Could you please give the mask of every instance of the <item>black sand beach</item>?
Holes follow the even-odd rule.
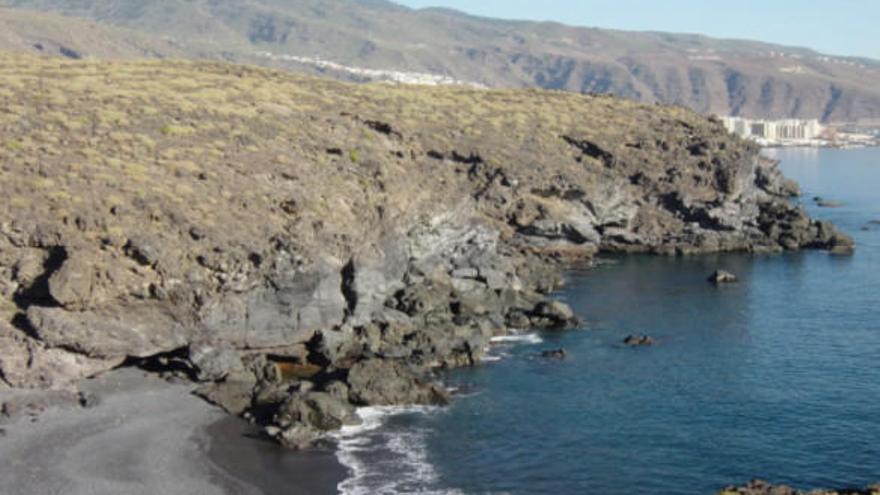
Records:
[[[247,422],[234,417],[227,417],[211,425],[206,431],[209,442],[207,450],[209,460],[224,473],[253,487],[263,494],[317,495],[337,493],[337,485],[347,477],[347,470],[338,462],[333,451],[328,449],[317,449],[312,451],[300,452],[285,449],[269,439],[259,436],[257,430]]]
[[[74,400],[59,400],[60,392],[31,393],[27,395],[0,394],[0,403],[41,404],[47,407],[37,415],[22,414],[0,426],[4,433],[0,437],[0,493],[7,495],[55,494],[74,495],[118,494],[259,495],[267,493],[306,494],[336,493],[336,486],[347,475],[331,452],[294,453],[256,437],[248,424],[233,418],[191,394],[192,385],[173,385],[135,369],[122,369],[83,383],[79,390],[99,399],[95,407],[83,408]]]

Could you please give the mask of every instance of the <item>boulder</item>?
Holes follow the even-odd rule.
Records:
[[[714,272],[708,279],[708,281],[714,284],[718,285],[734,283],[738,281],[738,277],[734,274],[730,272],[723,270],[719,269]]]
[[[845,256],[853,255],[855,252],[855,242],[851,237],[843,235],[835,235],[832,239],[829,245],[830,251],[829,251],[832,255]]]
[[[220,382],[208,384],[200,388],[195,391],[196,395],[234,415],[240,415],[249,409],[252,405],[256,380],[251,376],[242,376]]]
[[[96,283],[95,260],[82,255],[80,251],[76,251],[71,257],[64,261],[63,265],[49,277],[48,284],[50,294],[56,302],[68,309],[85,309],[95,297]]]
[[[357,363],[349,370],[347,381],[349,386],[349,396],[351,401],[359,405],[372,406],[419,404],[424,405],[447,405],[451,401],[448,392],[441,386],[431,383],[399,361],[376,359],[368,359]]]
[[[321,431],[336,431],[346,425],[356,425],[361,422],[355,412],[355,408],[348,402],[341,400],[326,392],[311,392],[298,393],[291,396],[282,404],[274,416],[273,423],[283,428],[299,425],[309,426]]]
[[[530,315],[532,325],[539,328],[558,329],[563,329],[572,327],[577,325],[578,321],[572,309],[565,303],[558,301],[543,301],[536,304]]]
[[[266,434],[277,441],[285,447],[295,450],[304,450],[313,447],[326,434],[316,429],[308,426],[296,424],[284,429],[272,425],[265,427]]]
[[[328,432],[338,430],[344,426],[360,424],[360,420],[351,404],[325,392],[306,392],[292,395],[279,407],[272,419],[272,425],[266,428],[266,432],[287,447],[295,449],[304,449],[312,446]]]
[[[124,247],[126,254],[140,264],[146,266],[155,266],[162,257],[159,247],[160,241],[156,240],[144,235],[135,235],[130,238]]]
[[[634,347],[651,346],[655,344],[655,341],[652,337],[644,335],[631,335],[626,337],[623,341],[625,345]]]
[[[101,404],[101,398],[97,394],[90,392],[84,391],[80,391],[77,395],[77,402],[82,408],[89,409],[96,407]]]

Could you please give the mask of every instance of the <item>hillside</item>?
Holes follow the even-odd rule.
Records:
[[[249,412],[285,444],[305,447],[323,430],[338,428],[353,405],[444,402],[447,396],[422,377],[429,368],[478,363],[492,337],[519,328],[565,328],[575,321],[569,308],[547,298],[566,259],[588,262],[596,252],[650,252],[669,255],[724,251],[775,252],[809,247],[852,253],[852,241],[825,222],[814,221],[787,200],[796,190],[751,144],[727,134],[720,123],[682,109],[562,92],[352,84],[249,67],[206,62],[109,62],[0,54],[0,311],[0,387],[58,387],[126,363],[188,370],[189,376],[206,384],[201,394],[236,414]]]
[[[8,8],[0,8],[0,50],[25,52],[76,59],[86,57],[109,58],[146,58],[185,57],[193,55],[172,42],[152,35],[101,24],[94,22],[56,15]]]
[[[870,60],[826,56],[809,50],[748,41],[718,40],[702,36],[571,27],[560,24],[491,20],[442,9],[411,10],[383,0],[301,0],[284,2],[276,0],[236,0],[228,2],[161,0],[3,0],[2,5],[56,12],[149,33],[182,44],[190,57],[210,57],[360,80],[375,78],[348,69],[328,68],[321,60],[356,69],[375,69],[434,74],[493,87],[537,87],[583,92],[609,93],[647,103],[657,102],[686,106],[699,112],[760,117],[820,118],[825,121],[848,121],[880,117],[880,63]]]

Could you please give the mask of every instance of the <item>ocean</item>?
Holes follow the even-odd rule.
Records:
[[[880,224],[869,223],[880,218],[880,149],[831,150],[784,149],[765,152],[781,161],[784,173],[800,182],[805,194],[801,200],[814,217],[831,220],[857,240],[857,253],[851,257],[836,257],[820,251],[761,256],[739,254],[673,258],[642,256],[617,257],[593,270],[569,273],[567,288],[559,294],[586,321],[582,329],[573,332],[532,334],[494,345],[491,360],[475,368],[452,371],[443,376],[459,397],[451,408],[362,409],[366,425],[340,433],[337,457],[350,473],[338,488],[348,494],[412,493],[609,494],[710,494],[730,484],[741,484],[756,477],[801,488],[863,486],[880,480]],[[718,267],[740,275],[738,285],[716,288],[705,280]],[[629,334],[648,334],[658,342],[653,347],[629,348],[620,343]],[[536,357],[542,350],[564,348],[569,356],[562,361]],[[812,200],[815,196],[844,203],[841,208],[818,208]]]

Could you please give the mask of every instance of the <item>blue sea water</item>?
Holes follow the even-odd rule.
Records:
[[[712,494],[725,486],[758,477],[802,488],[860,486],[880,481],[880,226],[868,222],[880,219],[880,150],[791,150],[768,151],[781,161],[785,174],[801,183],[807,208],[817,218],[830,219],[857,239],[856,256],[839,258],[820,251],[766,256],[731,255],[672,258],[637,256],[616,258],[597,269],[570,274],[567,288],[560,294],[587,323],[582,331],[542,334],[528,341],[498,345],[493,352],[505,358],[475,368],[451,372],[446,379],[463,393],[451,408],[387,415],[372,410],[374,429],[343,440],[341,454],[354,475],[340,487],[347,493],[676,494]],[[705,281],[715,268],[725,268],[741,276],[740,284],[718,289]],[[620,344],[628,334],[649,334],[657,340],[657,346],[633,349]],[[569,357],[561,362],[536,358],[537,351],[565,347]],[[811,204],[813,195],[845,203],[840,209],[822,209]]]

